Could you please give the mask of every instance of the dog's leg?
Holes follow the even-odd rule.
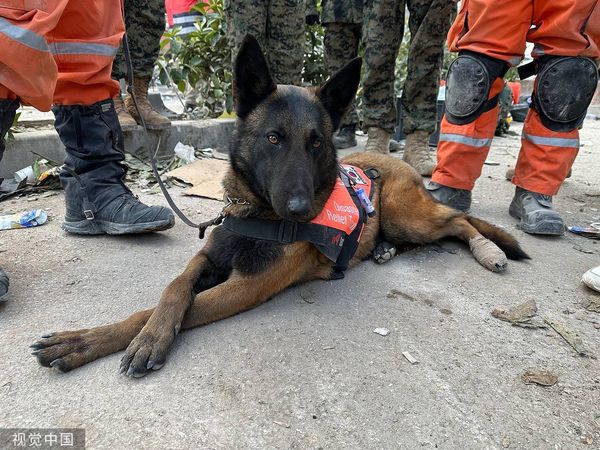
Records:
[[[193,328],[223,319],[253,308],[263,303],[289,286],[304,280],[329,277],[332,265],[320,265],[315,254],[307,254],[308,243],[288,245],[285,256],[265,270],[251,275],[234,272],[225,282],[198,294],[181,322],[181,329]],[[136,377],[145,375],[149,370],[161,368],[166,358],[168,348],[174,337],[174,323],[169,316],[167,321],[150,322],[134,340],[128,348],[123,360],[124,370]]]
[[[397,245],[407,242],[419,244],[426,244],[448,237],[457,237],[469,245],[473,254],[477,261],[489,270],[499,272],[505,270],[507,263],[506,255],[492,240],[496,241],[495,236],[504,235],[511,236],[506,233],[486,223],[494,231],[489,233],[491,240],[480,233],[479,229],[470,222],[471,218],[462,213],[435,201],[423,187],[420,183],[412,183],[407,190],[407,182],[400,179],[388,179],[385,183],[381,197],[381,224],[383,233],[386,239]]]
[[[138,312],[123,321],[109,325],[86,329],[48,334],[44,336],[31,346],[33,354],[41,365],[48,367],[53,367],[65,372],[83,365],[94,360],[125,349],[140,332],[151,318],[156,322],[170,317],[181,318],[194,299],[193,287],[200,274],[207,269],[209,264],[204,251],[200,251],[190,262],[183,273],[172,282],[165,290],[158,306],[155,310],[151,309]],[[158,343],[162,343],[163,336],[156,336]],[[166,333],[165,328],[156,327]],[[174,331],[171,327],[171,340]]]

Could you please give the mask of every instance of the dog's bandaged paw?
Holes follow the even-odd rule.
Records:
[[[378,264],[382,264],[390,260],[395,256],[397,251],[395,246],[387,241],[382,241],[384,242],[379,243],[374,251],[373,256],[373,260]]]
[[[507,258],[504,252],[493,242],[483,236],[480,235],[469,240],[469,245],[472,253],[479,263],[488,269],[494,272],[502,272],[506,269],[507,263]]]

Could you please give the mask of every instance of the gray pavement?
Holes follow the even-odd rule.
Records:
[[[500,276],[481,268],[462,244],[446,242],[405,252],[383,267],[367,262],[348,272],[345,281],[315,282],[287,290],[259,308],[224,321],[180,334],[163,369],[142,379],[130,379],[118,374],[119,353],[64,375],[38,366],[26,347],[43,333],[110,323],[156,303],[162,290],[201,245],[196,232],[178,221],[174,229],[154,236],[73,238],[60,230],[63,196],[21,198],[0,204],[1,211],[42,207],[48,210],[52,221],[38,229],[0,231],[0,263],[11,276],[10,300],[0,307],[0,427],[85,427],[88,447],[103,449],[345,449],[484,448],[547,449],[600,448],[600,349],[600,314],[589,312],[582,305],[599,296],[580,284],[581,273],[600,263],[600,243],[572,235],[556,239],[533,237],[518,231],[506,211],[514,190],[503,174],[518,154],[518,136],[496,139],[490,158],[500,164],[486,166],[474,194],[473,214],[513,231],[533,259],[527,263],[510,262],[508,271]],[[587,224],[600,218],[600,121],[587,121],[582,136],[583,145],[572,174],[555,201],[569,224]],[[516,305],[535,298],[541,316],[557,320],[580,335],[593,357],[580,357],[555,331],[513,327],[490,316],[492,310]],[[182,196],[174,187],[176,201],[197,220],[205,220],[220,210],[220,202]],[[557,384],[548,388],[522,383],[521,374],[529,368],[547,368],[560,376]],[[166,204],[159,195],[140,195],[144,202]],[[413,366],[401,355],[406,350],[420,362]],[[389,328],[390,334],[384,337],[372,332],[377,327]]]

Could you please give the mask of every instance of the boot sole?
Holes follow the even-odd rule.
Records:
[[[565,226],[563,221],[554,217],[539,220],[534,226],[524,222],[518,210],[512,204],[509,208],[509,214],[514,218],[520,221],[519,228],[524,232],[537,235],[560,236],[564,235],[565,230]]]
[[[139,234],[162,231],[172,228],[176,222],[172,219],[136,224],[122,224],[96,220],[86,220],[75,222],[63,222],[62,226],[63,230],[73,234],[86,235],[98,235],[103,234],[116,235]]]

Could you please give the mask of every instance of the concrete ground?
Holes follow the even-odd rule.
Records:
[[[44,333],[106,324],[156,304],[162,290],[201,245],[196,232],[178,221],[174,229],[155,235],[132,237],[73,237],[60,230],[64,196],[20,198],[0,204],[1,211],[46,208],[51,222],[36,229],[0,231],[0,264],[12,275],[9,301],[0,307],[0,427],[81,427],[86,429],[88,447],[103,449],[341,449],[486,448],[547,449],[600,448],[600,315],[583,307],[600,296],[579,283],[582,273],[600,263],[600,242],[569,234],[557,239],[533,237],[520,232],[506,212],[514,189],[503,175],[518,154],[518,136],[496,139],[489,158],[500,165],[486,165],[474,193],[473,214],[510,229],[533,259],[529,262],[511,262],[506,274],[494,274],[480,267],[463,244],[446,242],[405,252],[382,267],[368,261],[348,273],[343,281],[317,282],[289,289],[261,307],[227,320],[180,334],[163,369],[139,380],[117,374],[120,354],[111,355],[65,375],[38,366],[27,346]],[[582,148],[571,177],[555,200],[569,225],[600,221],[600,121],[587,121],[582,132]],[[580,335],[591,356],[579,356],[554,330],[516,328],[491,316],[492,309],[512,307],[530,299],[536,300],[541,317],[557,320]],[[220,210],[220,202],[183,196],[174,188],[176,201],[196,220],[206,220]],[[529,368],[550,370],[560,377],[552,388],[524,384],[520,375]],[[140,195],[145,202],[166,204],[161,196]],[[419,362],[413,366],[402,355],[406,350]],[[372,332],[380,326],[390,330],[385,337]]]

